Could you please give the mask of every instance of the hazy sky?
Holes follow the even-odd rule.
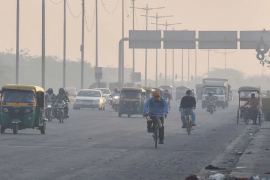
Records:
[[[183,23],[174,27],[178,30],[182,29],[199,30],[262,30],[263,28],[270,29],[270,0],[136,0],[135,2],[137,7],[145,7],[147,3],[151,7],[164,7],[166,8],[158,11],[159,15],[173,15],[173,17],[165,19],[160,19],[160,23],[164,23],[167,19],[169,23]],[[118,43],[121,37],[121,0],[115,12],[110,14],[105,11],[100,0],[99,1],[99,65],[102,66],[112,65],[116,67],[118,59]],[[32,55],[41,55],[41,4],[42,0],[20,0],[21,10],[20,22],[21,24],[21,33],[20,48],[29,48]],[[50,0],[46,0],[46,51],[47,55],[56,55],[62,58],[63,34],[63,2],[58,5],[53,4]],[[16,37],[16,4],[17,0],[0,0],[0,20],[1,24],[0,35],[0,51],[11,48],[15,49]],[[228,50],[229,52],[234,51],[235,53],[227,55],[227,67],[237,69],[242,71],[247,75],[260,75],[262,72],[262,68],[255,56],[255,50]],[[80,59],[81,29],[81,16],[78,18],[73,18],[68,10],[67,15],[67,58],[75,60]],[[95,61],[95,23],[92,30],[89,33],[86,27],[85,31],[85,59],[94,65]],[[201,75],[207,71],[207,51],[198,50],[198,74]],[[210,68],[224,68],[224,55],[211,52],[210,63]],[[94,14],[95,0],[86,0],[86,16],[89,28],[91,30]],[[132,15],[130,7],[131,1],[125,0],[127,9],[125,12],[125,36],[128,37],[128,32],[132,27]],[[155,71],[155,50],[149,50],[148,57],[149,77],[154,79]],[[144,60],[145,55],[144,50],[136,50],[136,71],[140,71],[144,72]],[[145,28],[145,18],[140,16],[146,12],[137,9],[137,23],[135,23],[135,28],[140,30]],[[72,11],[76,17],[81,11],[81,0],[68,0]],[[181,74],[181,50],[175,50],[175,73]],[[125,46],[125,66],[132,67],[132,50],[128,49],[128,45]],[[159,73],[164,73],[164,50],[159,50]],[[113,10],[119,0],[103,0],[104,5],[109,11]],[[194,50],[191,49],[190,74],[194,75],[195,70],[194,65]],[[168,52],[168,68],[171,75],[172,64],[171,57],[171,49]],[[149,18],[149,29],[155,29],[155,25],[151,25],[156,19]],[[185,77],[187,74],[187,50],[184,55],[185,58]],[[148,15],[154,15],[158,10],[151,10]],[[266,66],[263,72],[268,75],[270,71]],[[62,0],[51,0],[54,2],[59,2]],[[165,29],[161,25],[159,29]],[[222,49],[217,52],[224,52]]]

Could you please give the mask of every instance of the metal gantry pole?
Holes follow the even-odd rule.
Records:
[[[147,88],[147,61],[148,53],[147,49],[145,49],[145,85]],[[148,29],[148,5],[147,3],[146,10],[146,32]]]
[[[85,88],[84,87],[84,31],[85,15],[85,0],[82,0],[82,38],[81,53],[81,89]]]
[[[17,15],[16,30],[16,84],[19,84],[19,60],[20,52],[19,48],[20,32],[20,0],[17,0]]]
[[[42,86],[45,90],[45,0],[42,0]]]
[[[64,0],[64,29],[63,36],[64,34],[63,41],[63,86],[65,89],[66,85],[66,0]]]

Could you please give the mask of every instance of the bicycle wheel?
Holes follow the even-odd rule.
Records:
[[[189,116],[190,115],[186,116],[186,129],[189,136],[191,133],[191,122]]]
[[[158,132],[158,127],[157,123],[155,123],[153,124],[154,130],[154,138],[155,144],[155,148],[157,148]]]

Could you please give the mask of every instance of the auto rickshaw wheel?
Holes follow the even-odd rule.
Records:
[[[45,134],[46,128],[46,123],[44,123],[43,126],[40,127],[40,130],[41,134]]]
[[[17,134],[18,132],[18,123],[14,123],[16,124],[13,124],[13,134]]]
[[[5,128],[1,126],[1,133],[5,133]]]

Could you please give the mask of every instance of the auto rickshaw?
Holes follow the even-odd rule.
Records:
[[[118,116],[121,117],[122,114],[127,114],[129,118],[130,116],[136,114],[143,114],[143,107],[146,100],[146,92],[144,89],[140,88],[123,88],[121,91],[120,97],[119,108]]]
[[[179,100],[181,100],[185,95],[186,97],[186,91],[189,90],[189,87],[185,86],[179,86],[181,87],[177,87],[176,90],[176,101]]]
[[[142,88],[146,91],[146,100],[150,99],[152,96],[153,92],[155,92],[155,89],[154,89],[150,87],[146,87]]]
[[[41,134],[45,134],[46,127],[45,110],[45,92],[43,88],[37,86],[19,85],[7,85],[2,87],[1,106],[1,133],[4,133],[6,129],[11,128],[14,134],[18,134],[18,130],[29,128],[36,129],[40,130]]]
[[[254,93],[256,98],[257,98],[260,104],[261,100],[260,87],[243,86],[238,89],[239,99],[239,104],[237,112],[237,124],[239,124],[239,119],[244,119],[242,120],[246,123],[244,124],[249,124],[249,122],[252,117],[250,117],[249,108],[250,107],[242,107],[247,101],[251,99],[251,94]],[[261,108],[259,107],[258,115],[257,119],[259,120],[259,124],[261,124]]]
[[[154,90],[160,93],[161,97],[163,97],[163,89],[161,88],[153,88]]]

